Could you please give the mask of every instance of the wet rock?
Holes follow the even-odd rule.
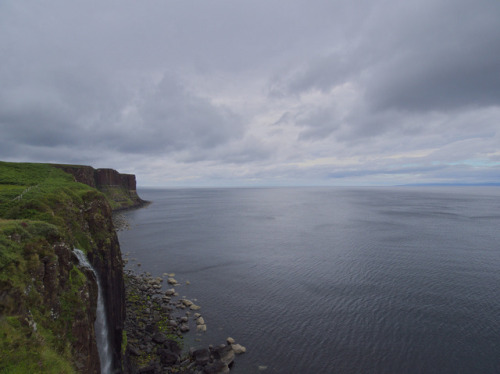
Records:
[[[160,360],[163,365],[172,365],[176,364],[179,360],[179,356],[176,354],[166,349],[160,349],[159,348],[158,353],[160,357]]]
[[[176,281],[175,278],[171,277],[167,279],[168,284],[174,285],[178,285],[177,279]]]
[[[246,352],[246,348],[243,346],[239,344],[231,344],[231,347],[235,354],[241,354]]]
[[[170,320],[169,319],[168,324],[170,327],[174,327],[174,328],[178,327],[178,323],[174,320]]]
[[[197,364],[200,365],[205,365],[209,362],[210,358],[210,353],[209,349],[205,348],[201,348],[203,349],[197,349],[192,352],[192,356]]]
[[[168,289],[165,291],[165,295],[167,296],[171,296],[175,295],[176,292],[174,288],[170,288],[172,289]]]
[[[208,327],[204,324],[200,325],[197,325],[197,332],[206,332],[207,328]]]
[[[235,341],[232,337],[228,337],[226,340],[228,344],[234,344],[235,342]]]
[[[203,372],[205,374],[220,374],[229,373],[230,371],[228,365],[223,362],[219,361],[215,361],[214,363],[209,364],[204,367]]]
[[[159,368],[155,365],[151,365],[140,369],[135,373],[139,374],[159,374]]]
[[[164,347],[168,350],[179,356],[181,355],[182,350],[178,343],[176,341],[168,339],[164,344]]]
[[[202,316],[199,316],[196,320],[196,324],[199,325],[204,325],[205,323],[205,322]]]
[[[184,333],[189,331],[190,330],[189,325],[188,325],[184,323],[182,325],[181,323],[180,330],[183,334]]]
[[[219,360],[223,362],[229,366],[233,361],[235,356],[235,354],[231,346],[227,346],[223,344],[213,349],[213,357],[217,360]]]
[[[159,332],[159,333],[154,334],[152,338],[153,341],[158,344],[162,344],[166,342],[167,341],[167,337],[162,333]]]

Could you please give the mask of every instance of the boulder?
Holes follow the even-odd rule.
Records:
[[[160,349],[159,348],[158,353],[160,357],[160,360],[163,365],[172,365],[178,362],[180,357],[176,354],[166,349]]]
[[[192,352],[192,356],[195,361],[198,365],[205,365],[209,362],[210,358],[210,352],[207,348],[203,348],[201,349],[197,349]]]
[[[202,325],[197,325],[197,332],[206,332],[207,328],[205,324],[200,324]]]
[[[182,350],[178,343],[174,340],[169,339],[164,343],[164,347],[168,350],[179,356],[181,355],[182,351]]]
[[[170,288],[172,289],[168,289],[165,291],[165,295],[168,296],[174,296],[176,292],[174,288]]]
[[[220,361],[216,361],[214,362],[209,364],[204,367],[203,372],[205,374],[223,374],[231,372],[228,366],[228,365]]]
[[[178,283],[175,279],[176,278],[170,277],[167,280],[168,284],[175,285],[179,284]]]
[[[246,352],[246,348],[243,346],[239,344],[231,344],[231,347],[235,354],[241,354]]]
[[[235,354],[231,346],[227,346],[223,344],[213,349],[213,357],[217,360],[219,360],[223,362],[229,366],[233,361],[235,356]]]
[[[152,338],[153,341],[158,344],[162,344],[167,341],[167,337],[162,333],[158,332],[159,333],[154,334]]]

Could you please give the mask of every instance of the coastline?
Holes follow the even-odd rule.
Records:
[[[217,345],[199,346],[195,344],[187,345],[187,336],[192,335],[198,336],[206,332],[207,326],[201,311],[201,307],[185,297],[180,297],[175,288],[191,284],[186,280],[183,285],[177,281],[174,273],[164,273],[160,276],[154,277],[148,272],[141,272],[125,267],[128,263],[138,259],[130,259],[127,254],[123,253],[126,312],[122,349],[123,362],[129,374],[162,374],[166,373],[207,374],[229,373],[234,364],[235,356],[246,352],[246,348],[239,344],[229,336],[225,342]],[[122,214],[124,210],[130,210],[144,207],[152,203],[148,201],[138,206],[113,211],[113,221],[116,231],[129,230],[130,226],[126,217]],[[142,265],[137,263],[137,268]],[[190,340],[199,341],[195,338]]]
[[[243,353],[247,350],[240,345],[235,343],[234,339],[228,338],[225,344],[213,345],[206,347],[186,347],[184,336],[195,328],[197,333],[203,333],[206,329],[206,325],[202,315],[199,311],[201,307],[186,298],[179,298],[174,288],[163,291],[164,278],[171,287],[179,285],[175,280],[172,274],[165,274],[161,277],[153,277],[148,273],[137,274],[132,270],[124,270],[126,301],[126,314],[122,351],[125,367],[129,368],[129,373],[141,374],[186,373],[198,374],[207,373],[229,373],[234,363],[235,355]]]

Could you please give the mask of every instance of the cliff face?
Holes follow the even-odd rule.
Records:
[[[83,219],[93,240],[92,250],[87,253],[89,261],[92,265],[99,275],[106,305],[110,339],[112,345],[114,367],[119,368],[122,360],[121,356],[122,334],[125,318],[125,291],[123,275],[123,265],[120,247],[117,236],[114,229],[112,219],[112,211],[110,206],[105,199],[96,199],[92,197],[86,201],[86,209],[83,213]]]
[[[146,202],[138,196],[136,188],[136,177],[132,174],[122,174],[113,169],[95,169],[89,166],[69,165],[54,165],[72,175],[76,182],[82,183],[97,189],[104,193],[108,198],[113,210],[125,209],[142,205]]]
[[[118,241],[112,222],[112,208],[107,197],[92,187],[118,186],[120,190],[135,191],[135,177],[110,171],[99,172],[90,167],[72,167],[70,176],[52,165],[42,164],[17,164],[0,162],[0,357],[0,372],[61,373],[99,373],[100,369],[94,329],[97,299],[97,284],[93,272],[80,266],[72,249],[76,247],[84,251],[100,278],[102,290],[106,301],[107,316],[113,355],[113,369],[120,373],[122,359],[121,355],[122,337],[125,315],[125,299],[122,258]]]

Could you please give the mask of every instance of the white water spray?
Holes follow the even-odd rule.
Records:
[[[81,265],[90,269],[95,275],[98,287],[98,298],[96,316],[96,320],[94,325],[96,337],[96,342],[100,359],[101,373],[104,374],[110,374],[111,372],[112,356],[109,341],[109,337],[106,314],[104,299],[98,274],[88,261],[85,254],[80,250],[75,248],[74,252],[78,258]]]

